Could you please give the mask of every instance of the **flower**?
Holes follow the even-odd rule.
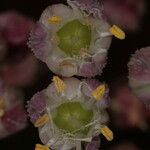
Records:
[[[150,112],[146,110],[142,102],[135,96],[133,92],[130,88],[127,81],[122,78],[113,82],[110,92],[111,92],[111,97],[112,101],[111,106],[112,113],[115,126],[119,127],[120,128],[132,128],[137,127],[144,130],[147,129],[148,125],[147,126],[147,121],[149,117],[147,114]]]
[[[71,0],[71,2],[75,4],[77,6],[83,11],[85,11],[89,14],[93,14],[93,16],[98,18],[102,18],[103,5],[101,4],[103,4],[102,1],[98,0]]]
[[[132,56],[128,65],[129,71],[129,83],[133,91],[137,96],[138,98],[144,102],[148,109],[149,107],[150,109],[150,47],[146,47],[136,51],[134,55]]]
[[[23,104],[23,97],[22,92],[18,89],[8,86],[6,86],[0,79],[0,134],[0,138],[3,138],[12,134],[14,134],[19,131],[25,128],[27,124],[27,118],[25,110]]]
[[[13,45],[17,45],[23,43],[23,44],[27,41],[29,32],[33,27],[34,25],[34,23],[32,19],[15,11],[5,11],[0,14],[0,27],[1,31],[0,33],[4,40]]]
[[[27,38],[28,40],[30,30],[35,26],[34,21],[30,18],[23,15],[17,12],[13,11],[8,11],[0,13],[0,54],[1,52],[0,59],[0,76],[6,84],[12,85],[15,86],[26,86],[32,84],[34,80],[34,77],[38,69],[37,65],[38,65],[36,58],[33,55],[28,48],[26,42],[27,44]]]
[[[39,135],[41,140],[45,145],[54,149],[67,149],[69,150],[75,147],[80,147],[81,141],[91,142],[93,138],[101,133],[101,129],[104,132],[104,136],[107,137],[111,135],[110,139],[114,138],[111,134],[107,134],[110,132],[109,128],[105,126],[106,122],[108,121],[108,117],[105,111],[105,106],[101,105],[97,105],[103,101],[107,100],[103,98],[105,94],[105,91],[100,99],[95,99],[92,95],[92,91],[88,91],[87,95],[87,89],[91,90],[91,85],[84,81],[81,81],[75,78],[66,78],[60,79],[56,81],[56,76],[54,81],[44,90],[34,95],[32,99],[28,102],[27,109],[29,115],[32,122],[35,126],[39,128]],[[65,89],[61,91],[58,88],[65,84]],[[93,87],[97,87],[98,83],[97,84],[95,80],[93,83]],[[33,118],[36,114],[38,117]],[[99,86],[103,85],[101,82]],[[39,105],[38,107],[33,104]],[[103,130],[105,127],[105,133]],[[93,141],[91,144],[94,142],[94,138]],[[88,82],[92,83],[91,81]]]
[[[107,19],[111,23],[119,25],[123,29],[132,31],[137,29],[140,25],[140,20],[141,20],[144,13],[144,0],[105,0],[103,3],[103,11],[104,15]]]
[[[59,75],[65,76],[66,77],[70,77],[74,75],[82,76],[87,77],[92,77],[102,73],[102,70],[106,64],[107,52],[111,42],[111,34],[109,30],[110,27],[107,22],[101,19],[97,19],[84,13],[71,1],[68,0],[68,6],[61,4],[57,4],[47,7],[42,14],[35,28],[31,32],[28,44],[34,53],[36,57],[46,63],[50,70]]]

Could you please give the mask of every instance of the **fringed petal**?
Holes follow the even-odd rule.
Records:
[[[45,28],[43,24],[38,22],[33,30],[31,31],[29,40],[28,45],[34,53],[36,57],[43,61],[45,61],[46,57],[47,58],[50,53],[52,49],[52,45],[50,39],[49,41],[48,32],[46,28]]]

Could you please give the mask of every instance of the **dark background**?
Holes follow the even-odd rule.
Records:
[[[130,57],[136,50],[150,45],[150,1],[147,0],[146,5],[146,13],[141,24],[141,29],[133,33],[127,34],[127,38],[123,41],[118,40],[114,38],[111,47],[109,51],[108,60],[107,66],[105,68],[101,77],[96,77],[101,80],[105,80],[108,83],[110,83],[118,78],[123,76],[127,76],[128,71],[127,70],[127,63]],[[0,140],[0,150],[34,150],[35,143],[41,143],[38,137],[38,133],[37,129],[33,127],[33,125],[29,123],[29,126],[24,130],[16,134],[2,140]],[[0,12],[7,10],[16,10],[20,12],[37,20],[41,14],[44,9],[50,4],[60,2],[57,0],[11,0],[13,1],[7,0],[2,0],[0,6]],[[102,137],[101,149],[104,150],[113,145],[114,144],[124,141],[128,141],[133,142],[139,146],[143,150],[150,150],[150,130],[145,132],[138,129],[134,129],[122,130],[116,129],[110,122],[110,126],[112,126],[115,138],[112,142],[108,142]],[[49,84],[51,79],[52,74],[46,67],[46,74],[32,87],[23,89],[26,94],[26,100],[29,100],[32,95],[39,90],[43,89]]]

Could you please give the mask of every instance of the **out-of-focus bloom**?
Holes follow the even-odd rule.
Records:
[[[150,108],[150,47],[146,47],[139,50],[132,56],[128,65],[129,69],[129,83],[133,91],[137,96],[139,99],[140,100],[144,102],[147,108]]]
[[[103,96],[96,100],[92,95],[91,86],[87,83],[92,83],[94,87],[101,86],[102,82],[100,85],[94,81],[93,84],[90,80],[89,82],[81,81],[75,78],[65,78],[61,81],[59,78],[55,78],[52,83],[48,86],[48,88],[34,95],[32,99],[28,103],[28,108],[27,110],[33,124],[37,127],[39,127],[39,134],[42,142],[47,146],[52,148],[56,150],[69,150],[75,147],[80,150],[82,141],[87,142],[91,142],[91,144],[87,145],[87,150],[93,145],[93,147],[96,143],[98,148],[99,146],[99,139],[96,141],[94,137],[99,135],[104,129],[103,127],[105,126],[105,131],[104,136],[107,137],[111,135],[111,140],[113,137],[113,135],[108,133],[112,132],[105,125],[108,120],[108,117],[104,109],[106,106],[98,104],[108,100],[102,98],[105,96],[106,98],[105,92],[103,92]],[[61,86],[66,87],[60,92]]]
[[[29,18],[14,11],[8,11],[0,14],[0,31],[1,35],[8,43],[13,45],[24,44],[27,40],[29,36],[29,32],[32,28],[34,25],[34,23],[31,18]]]
[[[115,24],[119,26],[124,29],[129,30],[136,30],[139,25],[144,12],[144,0],[103,0],[105,1],[97,0],[72,0],[73,4],[74,3],[81,8],[81,10],[88,12],[89,14],[93,14],[95,18],[96,17],[99,18],[103,18],[107,19],[109,23]]]
[[[97,19],[82,12],[72,1],[68,0],[69,7],[62,4],[58,4],[50,6],[44,10],[38,23],[35,29],[31,33],[29,41],[29,46],[33,51],[36,57],[45,62],[50,69],[55,73],[64,76],[68,77],[76,75],[87,77],[91,77],[102,73],[102,70],[106,63],[107,51],[110,45],[111,41],[111,34],[109,30],[110,26],[102,19]]]
[[[27,118],[24,107],[23,106],[23,96],[21,91],[12,87],[5,86],[0,80],[0,138],[3,138],[10,135],[15,133],[25,128],[27,124]]]
[[[125,142],[117,145],[113,146],[111,146],[113,147],[108,150],[140,150],[136,145],[132,143]]]
[[[28,39],[30,30],[34,27],[34,23],[32,19],[18,13],[14,11],[8,11],[0,14],[0,65],[0,76],[4,81],[6,84],[18,86],[25,86],[30,84],[34,81],[35,75],[37,71],[37,61],[32,54],[28,48],[26,43]]]
[[[140,24],[140,22],[144,12],[144,0],[104,0],[103,4],[104,14],[109,21],[114,24],[116,24],[123,28],[123,29],[130,30],[134,30],[138,28]]]
[[[144,130],[145,129],[147,128],[147,124],[146,122],[148,118],[148,112],[143,105],[137,98],[129,87],[126,81],[123,81],[122,79],[113,85],[112,84],[111,96],[112,100],[111,107],[114,124],[121,128],[127,128],[138,127]]]

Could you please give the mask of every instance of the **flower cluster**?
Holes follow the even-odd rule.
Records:
[[[53,76],[53,82],[44,90],[35,94],[27,104],[27,111],[34,126],[39,128],[39,133],[41,140],[44,144],[44,145],[37,144],[35,150],[43,149],[47,150],[50,147],[56,150],[69,150],[73,148],[81,150],[81,142],[88,142],[86,149],[89,150],[94,150],[99,148],[100,142],[98,135],[102,133],[109,142],[113,139],[113,133],[107,126],[108,117],[105,109],[111,101],[108,95],[109,91],[107,85],[94,79],[88,79],[78,80],[77,78],[73,78],[74,75],[91,78],[101,74],[106,63],[107,53],[111,43],[111,39],[112,35],[122,40],[125,38],[125,33],[116,25],[111,26],[101,17],[102,15],[98,8],[101,5],[95,1],[84,1],[84,7],[74,1],[68,0],[68,6],[61,4],[55,4],[50,6],[45,9],[35,27],[31,32],[28,45],[31,49],[37,58],[46,63],[49,69],[56,74],[65,77],[73,77],[71,78],[60,78],[57,76]]]

